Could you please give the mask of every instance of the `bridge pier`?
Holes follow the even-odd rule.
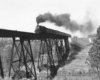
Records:
[[[20,40],[16,40],[14,36],[13,40],[12,49],[11,56],[10,65],[9,72],[9,76],[11,76],[11,73],[14,72],[14,77],[13,75],[14,79],[17,74],[21,79],[23,76],[26,76],[26,78],[34,77],[35,80],[37,79],[37,77],[35,67],[34,59],[31,46],[30,41],[30,39],[26,38],[28,39],[25,39],[21,37]],[[23,69],[24,67],[25,74],[23,75],[19,72],[24,70]]]

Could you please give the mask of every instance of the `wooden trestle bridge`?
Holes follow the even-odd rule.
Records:
[[[39,71],[42,71],[42,67],[44,66],[48,69],[50,70],[50,75],[51,77],[55,77],[57,73],[58,68],[64,65],[65,61],[66,61],[70,50],[69,45],[68,38],[71,37],[70,35],[65,33],[50,29],[47,28],[43,26],[39,26],[39,24],[35,32],[36,33],[32,33],[17,31],[3,29],[0,29],[0,37],[7,38],[12,38],[13,40],[11,56],[10,63],[9,73],[9,77],[10,77],[12,72],[16,73],[17,74],[21,77],[21,74],[16,71],[21,71],[21,67],[23,67],[24,65],[25,70],[26,78],[29,78],[31,74],[32,77],[34,77],[34,80],[37,80],[36,66],[35,65],[34,56],[32,52],[31,41],[36,41],[40,42],[40,43],[39,47],[40,46],[38,58],[38,64],[37,66]],[[4,77],[4,74],[2,65],[0,67],[1,72],[1,76]],[[1,60],[2,61],[0,57],[0,64],[1,63],[2,63]],[[46,59],[44,56],[48,57]],[[45,59],[45,61],[44,62],[44,57]],[[31,66],[29,65],[30,63],[31,65]],[[20,39],[17,39],[18,38]]]

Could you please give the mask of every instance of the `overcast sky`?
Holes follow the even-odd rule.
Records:
[[[100,0],[0,0],[0,28],[10,29],[15,30],[19,30],[24,31],[33,32],[35,27],[36,27],[36,18],[39,14],[43,14],[44,13],[49,12],[53,14],[57,14],[68,13],[71,15],[71,19],[75,20],[76,21],[80,24],[84,23],[88,18],[91,18],[92,20],[95,24],[96,25],[100,24],[99,21],[100,23]]]

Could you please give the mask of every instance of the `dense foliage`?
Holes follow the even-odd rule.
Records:
[[[91,68],[98,74],[99,77],[100,75],[100,26],[97,30],[97,35],[93,42],[91,49],[90,47],[89,56],[91,58],[88,59],[90,63]]]

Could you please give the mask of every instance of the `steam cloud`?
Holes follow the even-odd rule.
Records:
[[[67,29],[68,29],[73,32],[78,31],[79,31],[83,33],[91,33],[93,30],[94,29],[93,24],[91,20],[87,21],[85,24],[81,25],[74,21],[70,19],[70,15],[68,14],[54,15],[53,15],[50,13],[45,13],[45,14],[37,16],[36,20],[37,22],[37,24],[48,21],[54,23],[56,23],[54,24],[60,27],[63,26]]]

